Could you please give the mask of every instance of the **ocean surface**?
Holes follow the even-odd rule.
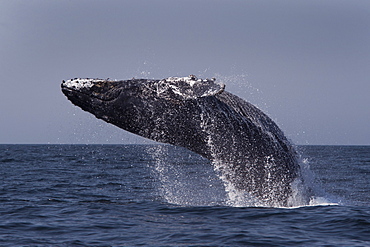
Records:
[[[0,246],[370,246],[370,146],[298,146],[307,181],[314,187],[316,197],[307,205],[299,205],[293,208],[279,208],[257,207],[227,189],[209,161],[184,149],[167,145],[0,145]]]

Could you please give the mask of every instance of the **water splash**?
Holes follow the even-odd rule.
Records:
[[[299,162],[301,169],[301,175],[302,179],[299,184],[293,184],[293,191],[298,191],[302,194],[303,193],[309,196],[309,201],[306,205],[302,203],[301,205],[297,204],[299,206],[322,206],[337,205],[341,205],[341,200],[328,193],[323,189],[325,187],[318,180],[313,172],[310,168],[310,161],[306,158],[300,158]]]
[[[185,149],[167,145],[155,145],[148,147],[147,152],[153,159],[152,169],[153,174],[156,179],[156,186],[159,196],[169,203],[184,206],[203,206],[224,205],[225,194],[222,182],[218,178],[213,171],[209,163],[209,161]]]
[[[310,169],[308,160],[301,160],[303,179],[296,179],[292,184],[292,193],[287,207],[283,207],[280,205],[267,205],[263,201],[259,200],[248,193],[237,189],[227,178],[227,167],[220,162],[215,161],[211,163],[198,155],[191,152],[185,149],[167,145],[149,145],[146,151],[152,158],[152,171],[156,180],[156,187],[158,192],[158,196],[169,203],[182,206],[213,206],[217,205],[221,206],[240,207],[264,207],[292,208],[312,206],[317,206],[340,205],[338,201],[323,191],[321,186],[317,182],[314,175]],[[306,200],[309,196],[309,201]]]

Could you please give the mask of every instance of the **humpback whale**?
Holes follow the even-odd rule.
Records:
[[[155,79],[142,79],[120,80],[77,78],[63,81],[61,85],[62,91],[73,104],[103,120],[127,131],[155,141],[166,143],[186,148],[208,159],[217,166],[223,177],[233,185],[236,189],[247,193],[267,206],[289,206],[289,201],[292,194],[292,183],[300,177],[300,168],[296,151],[282,131],[269,117],[256,107],[235,95],[225,91],[225,85],[221,83],[216,83],[216,79],[199,79],[193,75],[186,77],[171,77],[159,80]]]

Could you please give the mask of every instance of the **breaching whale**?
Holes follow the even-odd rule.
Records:
[[[244,191],[267,206],[288,206],[290,197],[292,193],[292,182],[299,177],[300,171],[297,155],[293,147],[276,124],[265,114],[255,106],[224,90],[226,85],[220,83],[216,83],[215,79],[199,79],[192,75],[187,77],[171,77],[161,80],[141,79],[121,80],[87,79],[77,78],[63,81],[61,85],[62,91],[73,104],[93,114],[98,118],[125,130],[152,140],[184,147],[212,161],[219,168],[223,178],[230,182],[237,190]]]

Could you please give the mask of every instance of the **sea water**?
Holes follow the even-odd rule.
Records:
[[[242,201],[223,183],[209,161],[187,150],[167,145],[0,145],[0,246],[212,246],[370,246],[370,146],[298,146],[302,165],[306,173],[306,178],[315,188],[316,197],[309,204],[290,208],[255,207],[252,202]]]

